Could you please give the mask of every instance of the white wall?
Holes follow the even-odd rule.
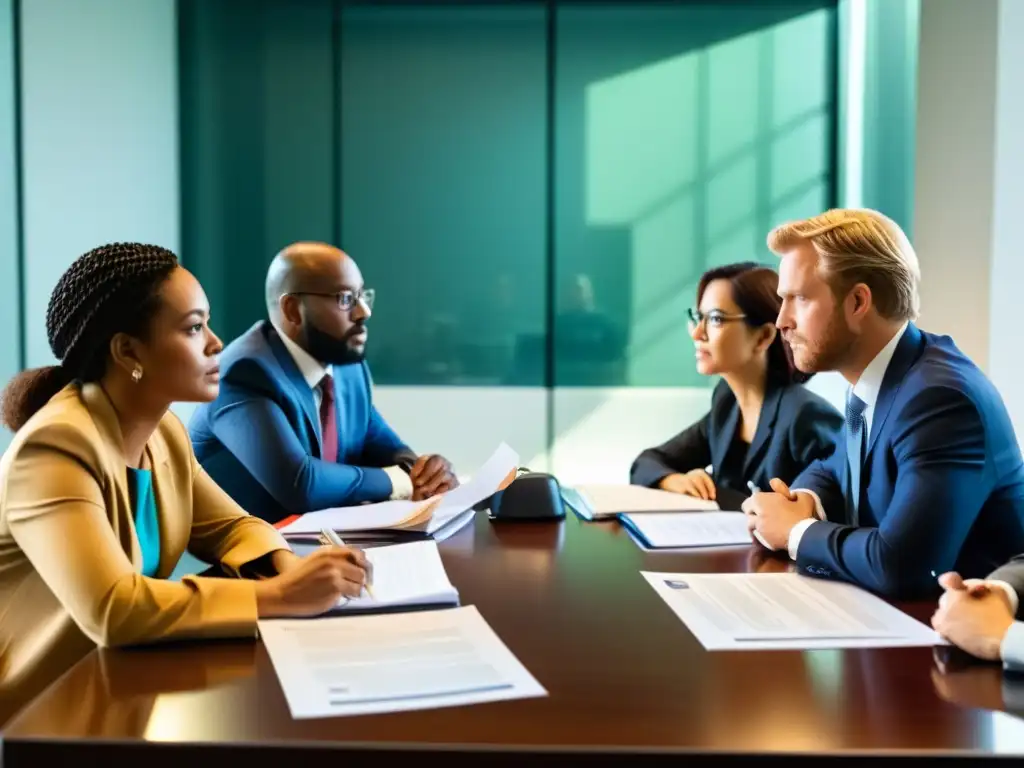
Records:
[[[642,449],[663,442],[702,417],[710,406],[711,389],[682,387],[556,388],[550,401],[542,388],[398,387],[375,387],[376,406],[395,429],[416,451],[441,453],[450,459],[459,473],[472,473],[503,440],[520,454],[521,463],[535,471],[551,471],[564,483],[627,481],[630,464]],[[816,376],[808,386],[842,410],[846,386],[840,376]],[[545,445],[548,403],[554,408],[554,445],[549,453]],[[175,407],[180,414],[187,415],[188,407]]]
[[[993,222],[996,119],[996,85],[999,0],[927,0],[921,7],[916,174],[915,243],[922,269],[920,326],[932,332],[952,334],[960,349],[987,370],[990,357],[988,313],[993,242]]]
[[[48,298],[61,273],[78,256],[97,245],[114,241],[144,241],[179,250],[177,45],[176,4],[174,0],[32,0],[21,3],[22,107],[26,327],[27,365],[36,366],[53,362],[44,330]]]
[[[1022,321],[1020,290],[1024,283],[1024,264],[1020,256],[1024,233],[1024,91],[1021,86],[1024,58],[1024,4],[1016,0],[926,0],[921,7],[915,239],[922,267],[922,328],[952,335],[960,348],[989,373],[1008,406],[1018,435],[1024,434],[1024,366],[1020,338]]]
[[[1021,255],[1024,242],[1024,86],[1021,79],[1024,72],[1024,4],[1018,0],[1003,0],[999,5],[996,53],[996,91],[993,210],[988,323],[989,372],[1007,404],[1018,435],[1024,434],[1024,346],[1020,329],[1024,323],[1024,314],[1021,290],[1024,286],[1024,260]],[[976,296],[965,294],[959,297],[959,306],[948,310],[960,316],[965,324],[985,315],[984,306]]]

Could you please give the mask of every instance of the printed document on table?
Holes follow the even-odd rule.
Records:
[[[653,549],[666,548],[683,548],[746,545],[753,541],[747,526],[746,516],[739,512],[720,512],[645,513],[620,515],[620,521],[635,532],[642,544]]]
[[[336,609],[340,611],[359,611],[390,608],[400,606],[458,604],[458,592],[448,578],[435,541],[425,540],[416,542],[365,548],[363,552],[372,566],[372,598],[366,593],[361,597],[343,598]]]
[[[641,572],[646,579],[707,650],[740,650],[889,647],[946,645],[945,641],[933,630],[872,594],[848,583],[816,579],[798,574],[702,574]]]
[[[547,696],[547,692],[514,656],[473,606],[436,611],[308,620],[265,620],[257,624],[292,714],[295,719],[369,714],[468,705],[502,700]]]

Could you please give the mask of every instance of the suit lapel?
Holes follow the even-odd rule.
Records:
[[[778,412],[785,389],[780,386],[774,386],[767,390],[758,420],[757,427],[753,439],[747,452],[743,467],[744,475],[749,476],[750,467],[754,465],[758,456],[765,450],[774,425],[777,419]]]
[[[170,457],[162,435],[158,430],[147,444],[147,452],[150,463],[154,500],[156,505],[160,542],[160,555],[157,573],[160,577],[168,577],[176,565],[181,553],[186,549],[190,531],[183,530],[183,524],[186,520],[191,528],[192,513],[190,509],[188,515],[167,514],[169,499],[189,498],[191,494],[176,493],[167,487],[173,480],[168,471]],[[170,562],[170,553],[174,553],[174,562]]]
[[[97,383],[88,383],[81,386],[81,396],[97,429],[103,444],[107,449],[103,451],[104,461],[108,462],[107,470],[115,479],[118,508],[122,512],[127,511],[127,519],[116,511],[110,511],[110,519],[116,535],[132,563],[141,562],[141,551],[137,536],[134,531],[134,522],[127,467],[124,457],[123,439],[116,413],[113,406],[103,389]]]
[[[318,454],[322,453],[321,432],[319,415],[316,410],[313,393],[287,349],[278,336],[276,331],[268,322],[265,333],[268,344],[274,358],[292,389],[294,395],[299,401],[316,437]]]
[[[907,373],[920,356],[924,340],[923,334],[911,322],[898,344],[884,375],[882,384],[872,417],[869,437],[865,454],[865,464],[883,427],[896,396]]]
[[[96,384],[84,384],[82,388],[82,396],[104,443],[109,449],[104,452],[114,466],[108,468],[116,480],[116,491],[120,509],[127,511],[126,520],[118,519],[112,521],[122,545],[134,564],[141,567],[142,554],[134,519],[134,511],[124,455],[123,441],[118,420],[112,404],[100,386]],[[182,497],[166,485],[174,483],[168,473],[169,455],[162,434],[157,430],[147,443],[145,453],[152,476],[154,499],[156,506],[160,540],[160,557],[157,573],[164,578],[171,573],[187,543],[189,531],[182,529],[185,522],[191,525],[191,515],[167,514],[169,500]],[[174,553],[175,562],[170,562],[170,553]]]
[[[729,397],[722,399],[722,403],[718,414],[713,413],[711,428],[708,434],[712,464],[716,473],[722,465],[730,444],[735,435],[739,419],[739,407],[729,391]]]

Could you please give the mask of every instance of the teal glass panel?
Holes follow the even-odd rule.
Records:
[[[356,259],[377,295],[368,353],[378,385],[709,386],[694,370],[685,321],[699,275],[712,266],[748,258],[776,263],[765,247],[766,231],[783,219],[811,215],[834,204],[836,3],[823,0],[692,2],[674,4],[492,3],[345,3],[334,0],[181,0],[183,255],[209,292],[217,329],[229,339],[264,315],[262,281],[271,256],[291,240],[316,239],[337,243]]]
[[[0,114],[9,117],[0,121],[0,382],[6,382],[20,370],[22,339],[21,304],[19,300],[19,212],[17,182],[16,137],[15,33],[13,0],[0,0]],[[0,451],[8,445],[11,434],[4,429],[0,434]]]
[[[296,240],[332,240],[334,236],[334,51],[332,33],[334,5],[330,0],[182,0],[179,7],[181,88],[182,194],[182,258],[203,284],[210,300],[213,327],[227,342],[265,316],[264,273],[276,251]]]
[[[560,5],[556,22],[555,197],[555,385],[560,386],[710,386],[713,382],[696,374],[685,319],[700,275],[710,267],[751,258],[775,264],[764,243],[769,228],[783,219],[813,215],[833,204],[835,9],[831,2],[750,2],[639,5]]]
[[[543,4],[520,3],[505,5],[343,7],[341,27],[340,116],[341,246],[360,264],[366,283],[378,291],[367,353],[376,383],[399,385],[543,385],[545,381],[547,162],[546,14]]]

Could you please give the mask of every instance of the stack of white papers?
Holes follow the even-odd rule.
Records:
[[[503,442],[491,457],[478,471],[470,481],[447,492],[423,501],[398,500],[348,507],[338,507],[307,513],[280,529],[283,535],[316,534],[326,528],[342,533],[347,532],[375,530],[399,530],[420,531],[431,535],[451,524],[453,528],[465,524],[474,517],[466,511],[505,487],[514,479],[519,461],[518,455]]]
[[[369,548],[363,550],[373,569],[372,596],[368,593],[356,598],[343,598],[335,610],[346,612],[372,612],[404,607],[448,606],[459,604],[459,594],[448,578],[436,544],[432,539],[416,542]]]
[[[640,486],[623,484],[586,484],[574,487],[581,499],[583,508],[577,510],[582,517],[594,520],[612,517],[624,513],[647,512],[676,512],[694,510],[719,510],[717,502]]]
[[[706,574],[641,572],[644,577],[707,650],[740,650],[927,646],[946,644],[936,632],[874,595],[848,583],[816,579],[796,574]]]
[[[474,704],[511,699],[546,696],[547,692],[515,657],[472,606],[448,610],[405,614],[309,620],[260,620],[259,629],[294,719],[392,712]]]
[[[747,545],[753,541],[747,527],[746,516],[740,512],[713,512],[653,513],[633,513],[620,516],[620,521],[631,530],[644,546],[654,549],[667,548],[682,548]]]

